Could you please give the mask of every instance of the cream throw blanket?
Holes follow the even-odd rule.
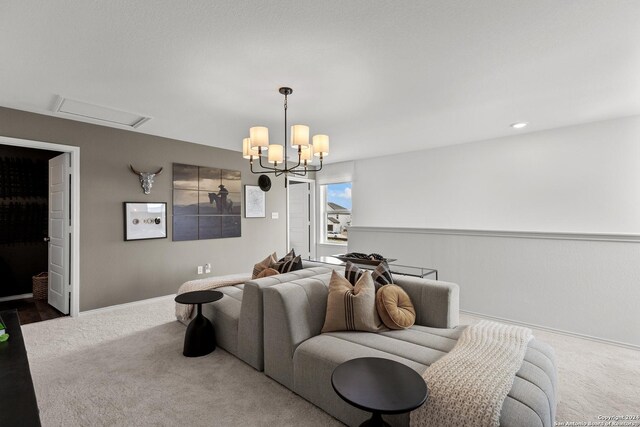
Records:
[[[428,386],[429,394],[426,404],[409,414],[411,427],[434,426],[453,426],[498,427],[502,405],[513,384],[516,373],[521,367],[528,343],[533,336],[530,329],[487,321],[483,321],[468,327],[463,332],[458,342],[451,352],[431,365],[423,375]]]
[[[204,290],[209,290],[227,286],[237,285],[245,282],[251,280],[251,274],[240,273],[242,274],[234,274],[230,275],[213,277],[189,281],[181,285],[177,293],[180,294],[193,291]],[[180,321],[186,322],[191,317],[194,305],[188,305],[176,303],[175,312],[176,318]]]

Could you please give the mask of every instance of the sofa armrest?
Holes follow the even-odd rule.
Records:
[[[332,271],[324,265],[319,267],[307,268],[291,272],[248,281],[245,283],[242,301],[240,318],[238,324],[238,356],[259,371],[263,371],[263,296],[262,294],[263,290],[280,283],[287,282],[325,273]]]
[[[298,345],[310,338],[320,334],[324,321],[330,274],[316,276],[271,286],[263,290],[264,316],[264,370],[267,375],[289,388],[293,390],[293,356]]]
[[[416,324],[429,327],[444,328],[453,328],[458,326],[459,322],[459,288],[457,284],[441,281],[436,281],[404,275],[393,275],[394,283],[403,288],[409,296],[416,310]]]

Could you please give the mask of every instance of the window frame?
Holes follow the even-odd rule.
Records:
[[[319,213],[320,223],[318,241],[322,245],[348,246],[348,235],[346,240],[343,241],[333,240],[328,239],[328,212],[327,208],[328,204],[328,187],[332,185],[345,184],[350,184],[350,188],[353,189],[353,182],[350,180],[342,180],[338,181],[326,182],[319,185],[319,207],[320,211]],[[352,217],[352,209],[351,207],[349,216]],[[351,217],[349,220],[349,226],[351,222]]]

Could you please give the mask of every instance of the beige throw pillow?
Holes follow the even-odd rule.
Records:
[[[272,268],[267,268],[259,273],[255,278],[257,279],[271,276],[280,274],[279,271]]]
[[[266,269],[270,267],[273,263],[277,262],[277,257],[275,251],[274,253],[268,256],[263,260],[256,264],[255,264],[253,268],[252,279],[256,279],[261,272]]]
[[[415,309],[408,295],[403,289],[396,285],[391,284],[379,288],[376,295],[376,304],[378,313],[384,324],[391,329],[407,329],[415,323],[416,315]]]
[[[355,285],[351,285],[348,280],[333,270],[330,281],[325,321],[321,332],[344,331],[359,331],[376,332],[382,329],[382,323],[376,309],[375,300],[375,286],[369,271],[364,272]]]

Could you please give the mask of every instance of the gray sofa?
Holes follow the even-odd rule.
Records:
[[[202,313],[212,321],[216,335],[217,344],[224,349],[258,370],[263,371],[263,297],[262,293],[264,289],[277,284],[320,274],[331,271],[329,267],[318,264],[310,264],[304,269],[288,273],[252,280],[239,285],[227,286],[216,289],[226,295],[221,299],[212,303],[202,304]],[[196,314],[195,309],[192,314],[192,319]],[[190,320],[182,323],[188,324]]]
[[[338,397],[331,386],[331,374],[339,364],[356,357],[383,357],[403,363],[422,374],[427,367],[443,356],[453,348],[465,327],[458,325],[459,288],[455,284],[395,275],[393,280],[408,293],[417,311],[416,324],[409,329],[377,333],[347,332],[320,333],[324,322],[330,274],[324,274],[298,279],[263,288],[264,320],[264,370],[267,375],[348,425],[358,425],[371,415],[347,404]],[[534,339],[529,343],[523,364],[503,405],[499,425],[507,427],[552,426],[555,418],[556,398],[556,372],[553,349]],[[386,421],[396,426],[409,426],[408,414],[385,417]]]

